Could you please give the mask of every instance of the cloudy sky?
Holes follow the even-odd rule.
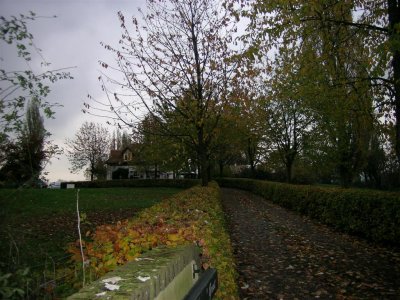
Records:
[[[77,67],[70,70],[73,80],[61,80],[50,87],[52,91],[48,98],[49,102],[57,102],[64,106],[56,109],[55,120],[45,120],[45,127],[52,135],[51,139],[58,145],[65,148],[65,139],[72,138],[85,120],[105,123],[105,119],[94,119],[82,113],[83,105],[88,93],[97,99],[105,98],[97,79],[100,73],[99,59],[108,62],[113,62],[113,56],[101,46],[100,42],[117,46],[121,33],[117,12],[122,11],[127,18],[137,13],[137,8],[144,7],[144,0],[0,0],[0,7],[1,15],[7,18],[12,15],[27,14],[30,10],[41,16],[57,16],[57,18],[40,18],[28,24],[29,29],[34,36],[34,41],[38,48],[42,49],[42,53],[53,69],[68,67]],[[80,180],[84,179],[83,173],[71,174],[69,170],[70,165],[66,156],[62,155],[57,159],[53,159],[46,169],[49,173],[47,177],[50,181],[63,180]],[[4,47],[0,52],[2,68],[10,69],[18,64]]]

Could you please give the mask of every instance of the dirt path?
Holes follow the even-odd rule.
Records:
[[[371,245],[362,240],[335,232],[327,227],[291,212],[259,197],[243,191],[231,189],[222,189],[222,196],[224,209],[227,215],[239,276],[239,287],[242,299],[396,299],[400,299],[400,251]]]

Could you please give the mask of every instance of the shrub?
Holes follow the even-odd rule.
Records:
[[[30,290],[29,285],[32,280],[29,276],[29,268],[21,269],[16,270],[14,273],[3,273],[2,268],[0,268],[0,299],[28,299]]]
[[[74,184],[76,188],[104,188],[127,187],[168,187],[185,188],[189,188],[194,186],[200,183],[200,181],[195,179],[124,179],[120,180],[109,180],[89,181],[67,182],[61,182],[61,188],[66,188],[67,184]]]
[[[137,257],[142,253],[160,245],[175,246],[188,243],[196,243],[202,247],[203,268],[213,267],[218,270],[219,286],[216,296],[217,299],[238,299],[238,293],[236,283],[236,272],[234,267],[232,251],[229,236],[225,229],[224,216],[220,201],[219,187],[216,183],[212,183],[207,187],[197,186],[177,194],[168,199],[142,211],[135,219],[119,222],[115,225],[104,225],[97,228],[95,233],[91,235],[91,240],[84,243],[85,256],[88,260],[91,268],[100,276],[120,265]],[[78,264],[81,260],[79,242],[70,246],[69,250],[73,253],[73,258]]]
[[[355,234],[363,237],[371,241],[399,246],[400,244],[400,194],[380,191],[355,189],[346,189],[327,187],[307,186],[292,185],[288,184],[246,179],[219,179],[218,181],[221,186],[241,189],[250,191],[286,208],[302,213],[334,227],[344,232]]]

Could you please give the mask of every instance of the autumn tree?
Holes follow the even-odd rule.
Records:
[[[325,49],[320,48],[318,55],[327,58],[334,50],[337,54],[328,65],[333,66],[333,60],[344,69],[349,62],[354,71],[346,70],[346,74],[337,74],[335,84],[331,81],[336,87],[340,85],[349,88],[353,85],[362,86],[368,86],[374,102],[382,113],[387,121],[394,119],[396,135],[394,146],[400,161],[400,98],[399,94],[400,86],[400,52],[399,42],[400,2],[396,0],[368,1],[353,1],[349,0],[331,1],[311,1],[297,0],[288,2],[280,1],[254,1],[248,6],[244,5],[242,14],[250,19],[247,37],[251,37],[252,41],[248,48],[248,55],[257,55],[261,49],[279,49],[295,41],[300,43],[304,38],[317,43],[325,37]],[[316,61],[309,60],[310,65],[319,65]],[[359,71],[354,72],[355,62]],[[248,3],[248,1],[239,1],[243,3]],[[351,51],[358,48],[357,52]],[[359,50],[363,47],[363,53]]]
[[[236,164],[244,165],[246,162],[243,146],[243,137],[239,129],[241,125],[236,121],[238,121],[237,114],[235,113],[225,111],[223,116],[221,118],[220,124],[217,128],[215,138],[211,146],[212,160],[216,166],[218,170],[217,174],[221,177],[225,175],[225,167]],[[236,110],[235,107],[231,109]]]
[[[69,148],[67,151],[68,158],[72,166],[71,171],[76,173],[86,167],[91,181],[92,181],[99,175],[101,175],[104,168],[104,163],[108,157],[111,145],[109,134],[107,129],[101,125],[93,122],[85,122],[83,124],[75,135],[74,139],[67,139],[66,142]]]
[[[229,59],[230,55],[229,44],[232,40],[232,33],[234,28],[228,15],[220,1],[212,0],[170,0],[148,0],[145,12],[141,12],[141,19],[132,18],[131,25],[122,13],[118,14],[123,32],[119,49],[105,44],[105,48],[114,52],[117,57],[117,66],[110,66],[102,61],[103,67],[115,68],[123,74],[124,78],[122,82],[112,81],[130,93],[129,98],[117,93],[108,93],[108,105],[117,118],[119,122],[134,126],[139,110],[144,107],[165,124],[173,117],[179,117],[181,124],[187,131],[181,135],[170,131],[170,135],[186,141],[196,151],[200,165],[202,184],[206,186],[209,180],[207,173],[209,166],[210,146],[224,106],[227,100],[227,83],[232,75],[233,68]],[[94,112],[94,108],[87,103],[85,107]],[[104,87],[104,91],[109,91],[109,87]]]
[[[271,70],[271,78],[267,80],[265,85],[267,86],[262,104],[264,113],[264,131],[266,143],[269,147],[269,151],[277,151],[278,155],[286,170],[286,181],[291,183],[293,174],[293,166],[297,158],[304,148],[307,138],[312,132],[315,126],[313,113],[306,101],[307,96],[304,92],[303,87],[304,78],[301,76],[303,65],[295,63],[295,49],[290,48],[290,54],[282,50],[275,61],[274,70]]]
[[[375,117],[373,109],[373,90],[370,82],[366,78],[368,78],[367,62],[370,58],[363,46],[362,41],[354,29],[339,23],[332,24],[328,23],[321,26],[318,32],[317,39],[315,37],[307,43],[312,47],[319,65],[315,68],[320,72],[320,82],[315,85],[322,95],[313,102],[315,110],[320,114],[320,124],[326,134],[330,149],[330,157],[337,162],[337,169],[343,186],[349,186],[365,165],[366,161],[373,123]],[[348,21],[352,20],[351,7],[344,2],[341,6],[337,5],[331,9],[327,8],[323,13],[328,18],[334,18],[338,20]],[[356,78],[365,78],[364,80],[356,80]]]
[[[383,108],[385,101],[384,82],[383,77],[387,69],[386,63],[380,64],[376,62],[376,45],[368,44],[369,48],[364,47],[369,33],[353,26],[348,25],[355,21],[353,11],[356,6],[352,1],[300,1],[286,2],[266,2],[256,1],[244,14],[251,19],[245,39],[248,43],[246,55],[262,61],[267,59],[270,66],[277,63],[278,54],[272,57],[271,53],[286,53],[286,69],[281,68],[291,79],[281,86],[283,91],[291,90],[291,80],[301,85],[296,89],[304,100],[302,107],[312,111],[321,136],[326,137],[318,144],[319,150],[328,150],[326,157],[337,163],[337,169],[343,185],[348,185],[361,170],[366,161],[369,139],[368,133],[374,121],[373,100]],[[375,36],[374,43],[381,41]]]
[[[243,86],[240,92],[236,89],[235,95],[237,98],[234,104],[234,108],[236,117],[237,129],[236,133],[239,139],[239,147],[244,155],[247,163],[250,167],[250,173],[251,177],[255,176],[256,167],[265,155],[265,151],[263,143],[263,138],[265,134],[264,130],[265,120],[263,120],[263,113],[261,108],[259,95],[250,89],[248,84],[247,88]]]

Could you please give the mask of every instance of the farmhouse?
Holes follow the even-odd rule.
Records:
[[[124,179],[150,179],[159,178],[166,179],[173,178],[172,172],[160,172],[156,170],[155,166],[149,166],[149,164],[142,160],[139,156],[141,149],[141,144],[132,144],[127,146],[121,150],[111,150],[109,156],[108,160],[106,161],[107,171],[107,180]]]

